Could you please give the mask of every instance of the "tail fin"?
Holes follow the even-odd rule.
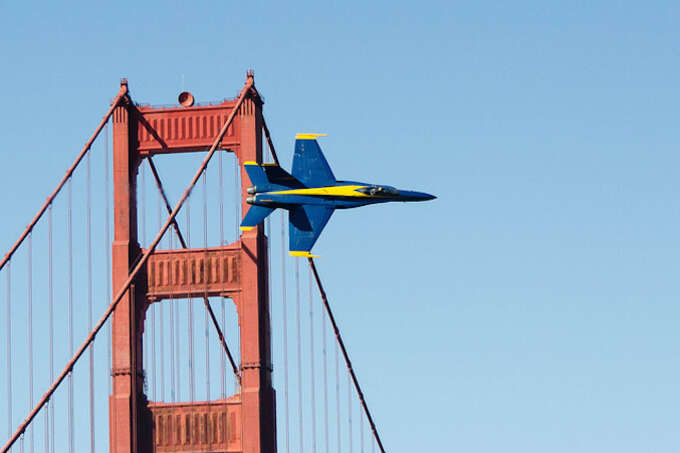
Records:
[[[251,205],[246,215],[242,221],[240,225],[240,230],[247,231],[252,229],[265,219],[269,215],[276,209],[267,207],[255,205]]]

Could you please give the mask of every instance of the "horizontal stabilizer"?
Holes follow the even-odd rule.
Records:
[[[246,215],[242,221],[240,227],[241,230],[247,231],[252,229],[265,219],[269,215],[276,209],[262,206],[252,205],[249,209]]]

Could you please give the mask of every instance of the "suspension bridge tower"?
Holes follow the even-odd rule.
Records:
[[[112,453],[163,452],[276,452],[275,392],[272,386],[271,346],[268,291],[267,240],[261,225],[242,234],[236,242],[223,246],[202,248],[152,251],[113,313],[112,330],[112,369],[113,389],[109,399],[110,449]],[[217,105],[197,106],[190,105],[168,108],[143,107],[135,105],[128,96],[113,110],[114,234],[112,249],[112,278],[114,295],[129,278],[139,256],[145,254],[138,242],[138,232],[136,191],[138,166],[152,156],[206,151],[235,152],[241,168],[241,193],[242,213],[247,211],[245,198],[248,180],[242,165],[245,161],[262,162],[262,100],[255,88],[252,73],[248,73],[245,86],[238,99],[225,101]],[[173,298],[227,297],[234,302],[239,319],[240,343],[239,391],[229,398],[212,401],[167,402],[150,400],[144,391],[143,354],[143,335],[146,310],[153,304],[176,303]],[[127,91],[127,82],[123,79],[121,89]],[[227,126],[225,134],[218,135],[222,126]]]
[[[244,169],[245,162],[263,163],[263,137],[276,166],[278,161],[262,111],[263,100],[255,88],[253,73],[248,71],[245,84],[236,99],[196,106],[191,95],[183,92],[176,107],[141,106],[132,101],[125,78],[108,111],[70,167],[0,263],[5,320],[0,340],[4,356],[0,403],[9,439],[0,446],[0,453],[100,451],[97,438],[107,434],[96,427],[95,407],[108,412],[108,436],[110,453],[276,453],[276,396],[272,384],[272,366],[268,243],[263,224],[235,235],[231,244],[223,238],[222,160],[218,165],[220,212],[219,247],[208,243],[207,170],[213,156],[232,151],[236,157],[235,205],[245,214],[250,181]],[[326,452],[333,437],[340,452],[344,437],[352,452],[353,438],[358,434],[360,450],[364,451],[364,418],[381,453],[385,452],[313,260],[309,257],[309,337],[310,430],[303,418],[303,383],[299,263],[295,265],[297,342],[298,450],[307,444],[317,448],[315,354],[313,281],[323,303],[322,345],[323,419]],[[154,163],[156,156],[174,160],[179,153],[199,153],[203,160],[173,208]],[[283,340],[282,449],[290,450],[285,244],[282,240],[282,286],[281,313]],[[205,401],[197,400],[194,387],[193,306],[196,301],[205,305]],[[203,248],[190,248],[189,195],[203,177]],[[149,167],[158,189],[158,231],[153,240],[146,241],[145,169]],[[210,397],[210,320],[220,341],[222,389],[219,399]],[[329,431],[329,398],[326,321],[335,337],[335,432]],[[225,339],[225,298],[233,301],[238,322],[239,357],[233,358]],[[103,131],[103,176],[92,178],[93,145]],[[84,175],[83,203],[73,203],[74,172]],[[187,344],[180,340],[179,306],[187,308]],[[92,194],[104,194],[99,210],[105,221],[94,223]],[[226,357],[236,378],[233,396],[226,390]],[[96,359],[96,338],[108,345],[106,362]],[[77,318],[88,333],[77,349],[75,337]],[[352,424],[352,397],[357,396],[360,408],[358,426]],[[222,310],[221,326],[211,307],[210,298],[219,299]],[[106,300],[104,312],[95,323],[95,298]],[[99,233],[104,253],[93,253],[92,233]],[[184,206],[186,217],[186,241],[176,217]],[[188,396],[178,390],[186,368],[190,383]],[[346,383],[346,405],[341,403],[341,382]],[[95,378],[98,363],[109,365],[101,370],[103,379]],[[170,346],[169,365],[164,361],[164,344]],[[92,181],[102,180],[103,191],[93,190]],[[164,341],[163,326],[170,326],[170,341]],[[12,382],[20,382],[27,394],[21,395]],[[95,261],[106,267],[106,272],[95,272]],[[156,392],[157,367],[160,371],[160,394]],[[165,386],[165,369],[170,369],[170,386]],[[159,249],[161,239],[168,238],[169,248]],[[169,323],[164,320],[163,307],[169,307]],[[340,356],[348,372],[340,375]],[[112,153],[109,147],[109,125],[112,129]],[[93,275],[108,275],[111,279],[95,279]],[[168,216],[161,222],[164,203]],[[165,388],[170,390],[169,401],[165,400]],[[113,199],[113,223],[109,213]],[[64,307],[55,304],[64,297]],[[25,404],[29,413],[23,418]]]

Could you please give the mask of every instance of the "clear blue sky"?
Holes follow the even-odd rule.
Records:
[[[366,394],[389,451],[544,452],[678,452],[677,408],[680,404],[679,274],[678,121],[680,66],[680,8],[676,2],[336,2],[279,3],[81,2],[34,4],[0,1],[0,84],[2,88],[0,172],[3,210],[0,241],[3,255],[64,172],[117,93],[119,77],[128,77],[135,101],[156,104],[173,103],[183,86],[204,101],[234,97],[243,84],[245,69],[254,68],[257,87],[266,99],[264,111],[284,166],[289,168],[295,132],[328,132],[321,144],[337,178],[373,181],[435,194],[440,198],[427,204],[374,206],[335,214],[314,250],[322,256],[318,264]],[[281,344],[275,345],[275,385],[281,389]],[[6,412],[0,403],[0,440],[5,438]],[[14,416],[18,422],[27,404],[17,400]],[[176,171],[177,194],[188,179]],[[0,376],[0,401],[6,393],[6,376]],[[26,392],[17,367],[15,389]],[[276,330],[281,307],[272,299]],[[4,369],[4,334],[0,334],[1,361]],[[281,246],[273,240],[273,256],[278,260]],[[0,332],[6,327],[2,298]],[[291,416],[298,409],[291,389]]]

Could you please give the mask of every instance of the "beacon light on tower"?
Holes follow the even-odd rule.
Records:
[[[326,134],[297,134],[291,175],[276,164],[267,164],[259,165],[254,162],[245,162],[244,166],[253,186],[248,188],[248,197],[246,201],[251,205],[240,226],[241,230],[250,230],[262,221],[277,208],[289,210],[289,251],[292,256],[311,257],[310,251],[335,209],[344,209],[373,204],[397,201],[426,201],[437,197],[426,193],[402,190],[389,186],[336,180],[315,138]]]

